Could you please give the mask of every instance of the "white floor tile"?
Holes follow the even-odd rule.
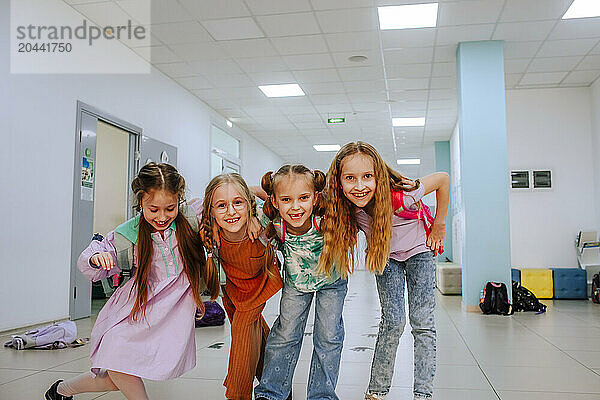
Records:
[[[546,314],[518,313],[511,317],[493,316],[462,312],[461,296],[444,296],[436,293],[437,371],[434,386],[436,400],[476,399],[481,400],[600,400],[600,350],[598,346],[600,334],[600,307],[587,301],[568,300],[542,301],[549,305]],[[337,393],[342,400],[362,400],[367,387],[380,316],[379,302],[373,275],[358,271],[350,280],[344,313],[346,332]],[[79,348],[54,351],[18,351],[0,348],[0,400],[39,399],[51,383],[60,378],[69,378],[89,369],[89,345]],[[151,399],[223,400],[225,389],[222,384],[227,371],[230,342],[230,326],[228,320],[224,326],[196,329],[197,366],[180,378],[165,382],[145,381]],[[388,400],[412,399],[414,349],[410,325],[406,324],[397,352],[394,375]],[[293,382],[295,399],[305,399],[312,347],[312,308]],[[270,324],[276,319],[279,311],[279,294],[267,303],[263,315]],[[101,399],[106,400],[125,399],[117,392],[78,395],[77,400]],[[89,318],[77,321],[79,337],[89,336],[94,320]]]

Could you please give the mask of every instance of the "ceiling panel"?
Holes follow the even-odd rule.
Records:
[[[340,9],[325,11],[318,11],[315,13],[318,21],[323,33],[353,32],[356,31],[368,31],[378,29],[378,18],[373,7],[368,8]]]
[[[548,35],[556,23],[555,21],[534,21],[532,22],[526,22],[504,23],[497,24],[496,28],[492,37],[493,40],[518,41],[529,41],[544,40]]]
[[[535,58],[528,67],[527,72],[547,72],[566,71],[570,71],[582,60],[582,56],[577,56],[573,57],[561,57]]]
[[[552,32],[549,37],[550,40],[563,39],[594,38],[600,37],[600,23],[598,22],[598,18],[581,18],[583,19],[560,20]]]
[[[267,35],[271,37],[283,36],[302,35],[317,34],[321,32],[313,13],[296,13],[292,14],[285,14],[262,16],[255,17],[259,24]]]
[[[345,33],[336,33],[323,35],[326,41],[329,49],[333,52],[355,51],[368,50],[375,50],[379,51],[379,37],[378,32],[349,32]]]
[[[495,24],[484,24],[480,25],[464,25],[443,27],[439,27],[437,36],[436,45],[450,45],[465,41],[469,41],[490,40],[495,27]]]
[[[504,0],[470,0],[466,1],[461,1],[442,3],[439,4],[438,19],[438,26],[449,26],[475,24],[484,24],[496,22],[504,4]]]
[[[279,0],[275,1],[269,0],[244,0],[254,15],[276,14],[281,13],[293,13],[307,11],[311,11],[311,6],[308,0]]]
[[[397,64],[431,63],[433,59],[434,47],[423,47],[421,48],[404,48],[384,51],[384,58],[386,65]]]
[[[575,40],[557,40],[547,41],[541,46],[537,55],[539,57],[560,57],[567,56],[584,55],[588,54],[593,47],[598,43],[598,39],[577,39]]]
[[[152,22],[144,13],[141,0],[90,2],[82,0],[76,7],[94,20],[111,22],[133,18],[152,25],[151,46],[143,46],[128,40],[122,41],[154,64],[158,69],[283,157],[327,167],[333,154],[313,152],[311,145],[321,141],[343,143],[360,138],[374,143],[389,162],[403,154],[422,158],[422,164],[401,169],[412,176],[433,169],[433,141],[449,139],[457,119],[456,49],[459,42],[494,39],[504,41],[505,84],[507,89],[588,86],[600,76],[600,18],[560,20],[572,0],[439,0],[438,27],[379,31],[376,6],[420,3],[424,0],[173,0],[153,1]],[[284,98],[268,98],[256,87],[261,84],[295,83],[302,87],[307,96]],[[395,129],[397,149],[393,146],[391,117],[426,117],[425,127]],[[331,115],[345,115],[346,124],[332,125],[325,122]],[[348,61],[354,55],[364,55],[368,59],[361,63]]]
[[[250,16],[251,14],[245,5],[243,0],[229,0],[209,1],[187,0],[178,0],[190,13],[192,15],[199,20],[203,20],[229,18]]]
[[[600,74],[600,71],[596,70],[591,70],[587,71],[572,71],[561,83],[568,85],[572,84],[589,86],[597,79]]]
[[[302,36],[296,36],[272,38],[271,42],[278,52],[282,55],[307,54],[324,53],[328,52],[327,44],[322,35],[304,35]]]
[[[504,7],[500,20],[502,22],[533,21],[536,20],[555,20],[561,18],[564,13],[572,2],[572,0],[507,0]]]
[[[546,73],[526,73],[523,77],[519,83],[519,85],[523,86],[528,85],[552,85],[560,83],[562,79],[566,76],[567,72],[550,72]]]
[[[160,24],[152,24],[150,28],[153,35],[154,35],[165,44],[177,44],[203,42],[211,42],[213,39],[200,23],[196,21],[186,21],[188,22],[183,22]]]

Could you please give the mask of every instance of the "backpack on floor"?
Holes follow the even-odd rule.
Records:
[[[68,347],[77,347],[86,343],[90,339],[77,339],[77,329],[74,321],[63,321],[27,331],[21,334],[16,335],[12,335],[11,339],[4,344],[5,347],[10,347],[19,350],[29,349],[44,350],[60,349]]]
[[[196,311],[195,323],[195,327],[216,326],[220,326],[224,324],[225,318],[225,312],[221,306],[215,301],[205,301],[204,304],[205,311],[203,316],[200,310]]]
[[[546,311],[546,305],[542,304],[531,291],[524,287],[517,281],[512,281],[513,305],[513,309],[515,312],[524,311],[533,311],[538,313],[542,313]]]
[[[513,313],[509,300],[506,286],[504,283],[492,282],[487,282],[484,288],[482,296],[480,300],[480,308],[484,314],[494,314],[509,315]]]
[[[596,273],[593,277],[592,282],[592,287],[591,298],[594,303],[600,303],[600,275]]]

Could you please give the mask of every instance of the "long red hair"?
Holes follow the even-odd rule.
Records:
[[[381,275],[387,263],[390,253],[390,243],[392,235],[392,214],[391,189],[409,191],[416,189],[415,183],[392,169],[387,165],[374,147],[364,142],[358,141],[346,144],[338,152],[332,162],[327,175],[328,197],[326,217],[321,224],[325,242],[319,264],[319,271],[330,274],[334,266],[343,277],[354,271],[355,259],[354,255],[357,241],[358,227],[356,217],[356,206],[344,195],[341,184],[342,163],[345,158],[357,154],[362,154],[369,157],[373,163],[376,185],[371,214],[372,219],[370,234],[367,238],[368,248],[365,262],[367,270]]]

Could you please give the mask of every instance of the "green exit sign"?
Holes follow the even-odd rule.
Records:
[[[345,123],[345,118],[343,117],[337,117],[335,118],[328,118],[328,123],[332,123],[330,124],[337,123]]]

